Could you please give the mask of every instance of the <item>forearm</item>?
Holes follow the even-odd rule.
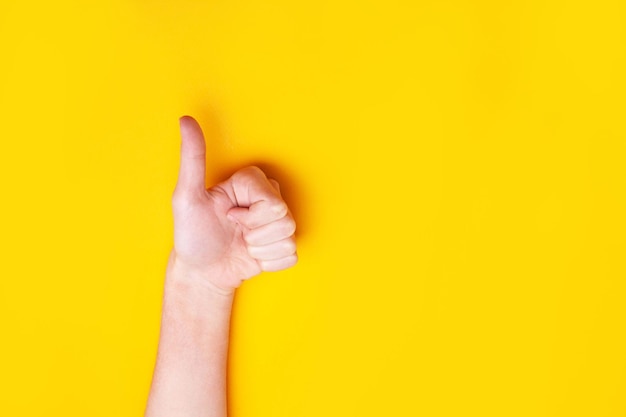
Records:
[[[221,183],[207,189],[205,184],[206,170],[206,143],[199,124],[190,116],[180,118],[181,134],[181,161],[178,179],[172,198],[174,221],[174,247],[169,260],[164,292],[160,340],[152,384],[145,413],[146,417],[227,417],[226,372],[230,317],[235,289],[244,281],[265,271],[276,271],[292,267],[297,261],[294,233],[296,224],[282,196],[277,181],[270,179],[257,167],[243,168]]]
[[[202,281],[177,267],[171,258],[167,272],[164,292],[161,329],[157,360],[145,417],[201,416],[226,417],[226,372],[230,317],[234,293],[226,293],[214,290],[210,286],[202,285]]]

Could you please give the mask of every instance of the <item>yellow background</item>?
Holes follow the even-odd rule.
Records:
[[[244,284],[238,292],[233,319],[230,373],[230,416],[626,416],[626,76],[626,7],[623,1],[348,0],[307,2],[282,0],[70,1],[23,2],[4,0],[0,4],[0,213],[0,416],[139,416],[143,412],[156,351],[164,270],[172,239],[170,200],[178,169],[178,116],[197,115],[209,138],[209,183],[253,162],[279,180],[298,222],[300,264],[288,272],[264,275]]]

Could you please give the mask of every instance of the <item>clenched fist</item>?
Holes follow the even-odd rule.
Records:
[[[239,170],[227,180],[208,189],[205,185],[206,155],[205,139],[198,123],[190,116],[180,118],[181,138],[182,136],[180,171],[173,197],[174,231],[174,247],[170,257],[170,266],[184,275],[225,293],[232,293],[243,281],[264,271],[276,271],[292,267],[297,261],[295,237],[295,222],[280,192],[277,182],[266,177],[262,170],[256,167],[250,167]]]

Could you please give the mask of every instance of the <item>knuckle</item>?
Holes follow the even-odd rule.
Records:
[[[283,201],[279,201],[274,203],[271,207],[272,212],[279,218],[282,218],[286,216],[288,212],[288,208],[285,202]]]
[[[290,218],[291,219],[289,219],[283,223],[282,229],[283,233],[287,236],[291,236],[295,233],[296,229],[296,224],[294,220]]]
[[[294,239],[289,239],[285,240],[282,246],[285,253],[292,254],[296,252],[296,244]]]
[[[232,176],[238,180],[254,180],[261,176],[265,177],[264,173],[259,167],[255,166],[248,166],[237,171],[237,172]]]
[[[265,175],[262,169],[255,165],[252,165],[248,167],[247,166],[246,170],[255,175],[259,175],[260,174],[264,176],[265,178]]]

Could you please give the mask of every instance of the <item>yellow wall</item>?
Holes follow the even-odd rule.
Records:
[[[259,277],[244,284],[238,293],[233,321],[230,379],[231,416],[622,416],[626,414],[626,76],[626,6],[622,0],[573,1],[401,0],[324,0],[313,2],[279,0],[71,1],[22,2],[5,0],[0,4],[0,234],[0,416],[139,416],[144,409],[156,348],[164,267],[173,236],[169,202],[178,169],[178,116],[197,115],[209,138],[209,182],[256,162],[279,180],[299,224],[300,264],[292,271]]]

